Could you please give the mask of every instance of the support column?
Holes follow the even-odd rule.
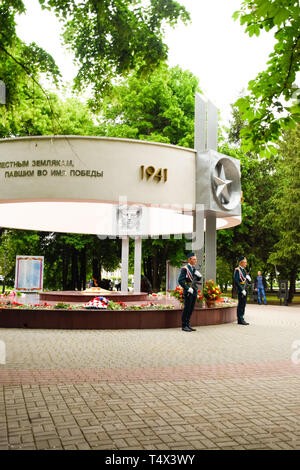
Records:
[[[206,113],[206,103],[202,96],[197,92],[195,95],[195,113],[194,136],[194,146],[197,151],[196,162],[196,195],[197,193],[197,187],[199,183],[198,179],[202,176],[197,166],[198,158],[198,153],[204,152],[207,147],[206,130],[206,124],[207,120]],[[197,255],[197,269],[202,273],[202,286],[204,274],[203,271],[204,247],[204,209],[203,205],[197,204],[196,200],[196,208],[195,206],[193,225],[194,239],[192,245],[192,251]]]
[[[201,290],[203,286],[204,271],[203,273],[204,246],[204,206],[196,203],[195,214],[194,213],[193,227],[194,239],[192,243],[192,250],[195,254],[197,258],[197,264],[196,266],[202,276],[201,283]]]
[[[208,99],[207,108],[207,149],[211,149],[217,151],[218,133],[218,110],[216,106],[209,100]]]
[[[122,239],[121,260],[121,266],[122,264],[121,273],[121,291],[127,293],[128,291],[128,271],[129,251],[129,237],[127,236],[123,236]]]
[[[142,252],[142,239],[140,236],[136,236],[138,237],[135,237],[135,241],[134,262],[134,292],[138,294],[141,290],[141,272]]]
[[[206,218],[205,246],[205,280],[207,281],[212,279],[216,282],[216,213],[210,212],[212,213],[207,213]]]
[[[199,93],[195,93],[195,111],[194,134],[194,146],[197,152],[202,152],[207,149],[206,128],[206,123],[207,119],[206,115],[207,111],[206,109],[207,105],[205,101]]]

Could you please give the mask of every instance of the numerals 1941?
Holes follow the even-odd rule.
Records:
[[[157,169],[153,166],[149,166],[145,168],[145,166],[141,164],[141,179],[147,178],[145,179],[149,180],[151,178],[157,181],[158,182],[162,181],[167,182],[168,170],[167,168],[162,169],[162,168]]]

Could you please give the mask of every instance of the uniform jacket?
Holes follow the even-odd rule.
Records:
[[[194,273],[196,269],[194,268],[189,264],[188,264],[182,268],[181,269],[178,281],[179,284],[182,288],[183,286],[184,294],[188,294],[188,289],[192,286],[192,282],[194,278]],[[194,294],[192,295],[197,295],[197,291],[198,290],[194,289]]]
[[[238,292],[241,292],[246,289],[247,284],[246,283],[246,277],[247,273],[245,269],[239,266],[240,267],[235,268],[234,275],[234,281],[238,289]]]

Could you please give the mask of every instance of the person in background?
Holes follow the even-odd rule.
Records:
[[[267,286],[265,279],[261,274],[261,271],[258,271],[258,275],[255,280],[255,285],[254,287],[256,291],[257,289],[258,298],[258,302],[261,306],[261,295],[263,298],[265,306],[267,304],[266,299],[265,290]]]

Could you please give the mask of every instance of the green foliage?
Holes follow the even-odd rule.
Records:
[[[273,144],[277,142],[282,132],[299,122],[300,114],[299,98],[300,94],[295,83],[296,73],[299,69],[300,47],[300,10],[298,0],[244,0],[240,11],[234,12],[233,19],[240,19],[240,23],[246,26],[245,32],[250,36],[259,35],[262,30],[274,32],[276,43],[268,61],[268,68],[262,72],[253,80],[249,82],[248,89],[250,93],[246,96],[238,99],[235,104],[239,109],[247,125],[241,132],[243,148],[245,152],[252,151],[267,156],[274,155],[277,151]],[[291,106],[285,104],[293,98],[294,100]]]
[[[127,80],[113,88],[111,97],[105,100],[103,105],[101,122],[98,132],[102,135],[140,139],[180,145],[194,148],[194,102],[195,92],[199,90],[198,80],[190,71],[183,71],[178,67],[169,68],[164,64],[148,77],[147,81],[141,79],[138,73],[133,74]]]
[[[268,262],[268,258],[277,240],[277,234],[273,227],[263,222],[264,218],[272,206],[270,199],[273,195],[276,189],[276,182],[274,178],[274,173],[276,165],[276,158],[272,160],[266,159],[260,159],[252,155],[246,155],[240,149],[232,148],[228,144],[222,146],[219,150],[223,153],[241,160],[241,182],[243,194],[242,211],[242,223],[235,227],[225,230],[219,230],[217,233],[217,244],[218,256],[225,263],[224,268],[225,272],[221,275],[219,270],[218,276],[221,276],[219,281],[222,285],[226,283],[226,271],[228,274],[228,267],[225,262],[229,263],[232,277],[234,267],[237,265],[237,260],[239,256],[244,255],[248,258],[248,264],[252,269],[253,273],[258,266],[261,271],[265,271]]]
[[[227,286],[231,284],[232,280],[232,267],[230,263],[227,260],[220,256],[218,256],[216,266],[216,281],[220,288],[222,292]]]
[[[279,235],[279,240],[274,246],[269,258],[270,262],[277,265],[286,273],[292,270],[297,271],[300,263],[300,207],[299,203],[300,197],[300,188],[299,184],[300,178],[300,124],[297,128],[286,133],[284,141],[280,144],[280,151],[281,157],[276,168],[276,191],[271,199],[272,206],[269,212],[265,218],[265,223],[269,223]]]
[[[39,75],[42,74],[51,79],[57,84],[60,78],[60,73],[51,55],[34,43],[27,45],[17,37],[15,27],[15,14],[25,14],[25,8],[23,2],[20,0],[9,1],[5,0],[0,0],[0,78],[6,84],[7,92],[7,107],[13,106],[17,103],[22,102],[23,94],[19,92],[24,88],[25,84],[33,86],[34,83],[45,94],[39,83]]]
[[[68,309],[70,308],[70,304],[65,303],[61,302],[58,302],[54,307],[54,309]]]
[[[0,137],[7,137],[37,135],[95,135],[96,127],[93,121],[93,117],[87,105],[83,103],[76,98],[68,98],[64,101],[60,99],[53,93],[49,93],[46,97],[36,85],[28,83],[28,79],[26,76],[24,82],[19,82],[19,97],[12,105],[0,107]]]
[[[87,85],[91,86],[94,96],[93,104],[96,109],[103,97],[103,93],[109,90],[114,79],[133,70],[138,71],[140,75],[144,76],[158,66],[160,62],[167,59],[167,47],[163,40],[163,33],[165,22],[174,25],[180,20],[186,23],[189,19],[189,15],[183,6],[173,0],[152,0],[148,2],[140,0],[88,0],[79,2],[75,0],[39,0],[42,7],[54,10],[62,22],[64,27],[63,37],[66,44],[74,51],[76,60],[80,66],[78,74],[75,80],[75,84],[78,89],[84,89]]]

